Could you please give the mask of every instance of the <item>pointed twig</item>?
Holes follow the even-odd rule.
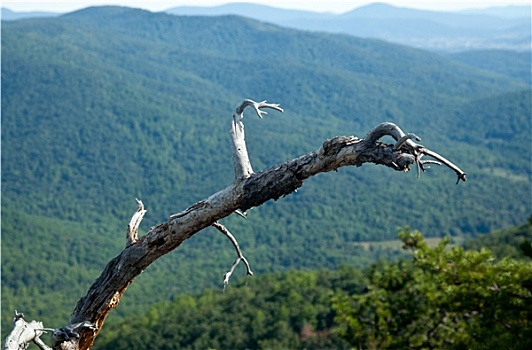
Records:
[[[243,218],[247,218],[247,212],[242,212],[241,210],[237,210],[234,212]]]
[[[430,150],[426,148],[422,147],[419,151],[423,153],[434,158],[454,171],[457,175],[457,180],[456,184],[458,184],[460,180],[464,181],[465,182],[467,180],[466,177],[467,174],[464,172],[457,166],[453,163],[437,153]]]
[[[243,114],[244,109],[248,106],[252,106],[255,110],[259,118],[262,118],[263,113],[265,116],[267,113],[266,111],[262,111],[261,108],[268,108],[276,110],[280,112],[284,112],[284,111],[280,106],[279,104],[271,104],[266,102],[268,101],[265,100],[260,102],[256,102],[250,99],[245,99],[241,104],[241,105],[237,107],[236,112],[236,114],[240,114],[239,115]]]

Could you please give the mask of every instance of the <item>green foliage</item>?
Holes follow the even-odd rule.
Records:
[[[490,349],[497,348],[528,349],[532,344],[532,313],[528,306],[532,301],[532,263],[508,258],[496,260],[490,250],[483,248],[478,251],[469,251],[459,247],[447,248],[448,240],[444,240],[434,248],[429,248],[420,233],[407,230],[400,232],[400,237],[413,256],[412,261],[378,265],[369,271],[369,283],[366,294],[351,296],[339,295],[334,298],[333,307],[338,314],[337,320],[341,326],[338,333],[353,346],[372,349],[389,348],[442,348],[465,349]]]
[[[525,224],[502,230],[498,230],[488,235],[481,236],[466,242],[465,241],[464,248],[470,250],[478,250],[485,248],[491,250],[496,257],[499,258],[509,257],[519,259],[532,258],[530,251],[530,245],[532,241],[532,220],[529,219]]]
[[[361,290],[364,282],[364,277],[361,271],[344,266],[335,271],[298,272],[294,271],[281,274],[268,274],[248,280],[247,284],[239,283],[227,289],[226,292],[207,290],[198,295],[178,295],[171,301],[154,306],[144,315],[105,329],[96,346],[100,349],[196,349],[216,348],[223,349],[266,348],[270,349],[343,348],[348,345],[331,332],[334,316],[329,300],[331,293],[340,290],[345,293],[355,293]]]

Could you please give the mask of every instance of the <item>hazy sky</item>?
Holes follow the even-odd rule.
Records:
[[[71,1],[27,1],[11,0],[3,1],[2,6],[15,11],[35,11],[68,12],[95,5],[117,5],[140,8],[152,11],[161,11],[173,7],[185,5],[198,6],[213,6],[233,2],[242,2],[262,4],[282,8],[287,8],[308,10],[320,12],[328,12],[341,13],[346,12],[358,7],[371,3],[373,1],[307,1],[265,0],[248,1],[242,0],[233,1],[229,0],[224,1],[188,0],[160,1],[139,1],[115,0]],[[530,0],[504,1],[411,1],[392,0],[388,1],[381,1],[400,7],[427,9],[450,11],[471,8],[482,8],[498,6],[517,5],[523,5],[530,4]]]

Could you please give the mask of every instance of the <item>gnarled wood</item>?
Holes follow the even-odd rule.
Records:
[[[24,314],[15,311],[15,316],[13,320],[13,329],[10,334],[6,338],[2,349],[7,350],[20,350],[27,349],[32,341],[42,350],[53,350],[44,344],[40,338],[44,331],[42,322],[40,322],[33,320],[29,323],[24,320]]]
[[[6,350],[20,350],[27,349],[31,341],[42,350],[77,350],[79,346],[80,335],[77,331],[85,329],[90,330],[95,330],[94,324],[87,322],[83,322],[75,324],[71,324],[65,327],[58,329],[43,328],[42,322],[32,321],[28,323],[24,319],[24,315],[15,311],[15,317],[13,321],[13,330],[6,338],[4,345],[1,349]],[[51,331],[52,347],[48,347],[39,337],[47,331]]]

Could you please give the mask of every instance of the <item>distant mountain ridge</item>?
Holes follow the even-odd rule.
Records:
[[[306,18],[310,19],[333,18],[337,16],[332,13],[323,13],[310,11],[290,9],[285,9],[264,5],[242,2],[240,3],[229,3],[222,5],[209,7],[205,6],[181,6],[172,8],[165,11],[166,13],[180,15],[189,15],[193,16],[198,15],[206,16],[237,15],[252,18],[268,22],[296,20],[294,19]]]
[[[530,6],[513,6],[506,8],[490,8],[483,10],[477,10],[453,12],[431,11],[397,7],[382,3],[373,3],[339,15],[305,11],[283,10],[261,5],[247,4],[242,3],[222,5],[213,7],[177,7],[169,9],[165,12],[177,15],[223,15],[236,14],[297,29],[341,33],[364,37],[380,39],[425,49],[452,52],[476,49],[503,49],[521,51],[531,50],[530,19]],[[497,15],[500,10],[501,16]]]
[[[35,11],[23,12],[13,11],[5,7],[1,7],[1,20],[16,20],[28,18],[54,17],[59,16],[60,13],[40,11]]]
[[[497,49],[519,51],[530,51],[532,38],[531,33],[531,5],[499,7],[466,10],[453,12],[421,10],[397,7],[383,3],[375,3],[357,8],[342,14],[324,13],[309,11],[286,9],[242,2],[209,7],[195,6],[184,6],[174,7],[164,11],[169,14],[191,16],[207,16],[238,15],[297,29],[349,34],[356,36],[379,39],[425,49],[448,52],[457,52],[471,50]],[[9,20],[34,17],[52,17],[60,14],[44,12],[14,12],[6,8],[2,8],[2,20]]]

